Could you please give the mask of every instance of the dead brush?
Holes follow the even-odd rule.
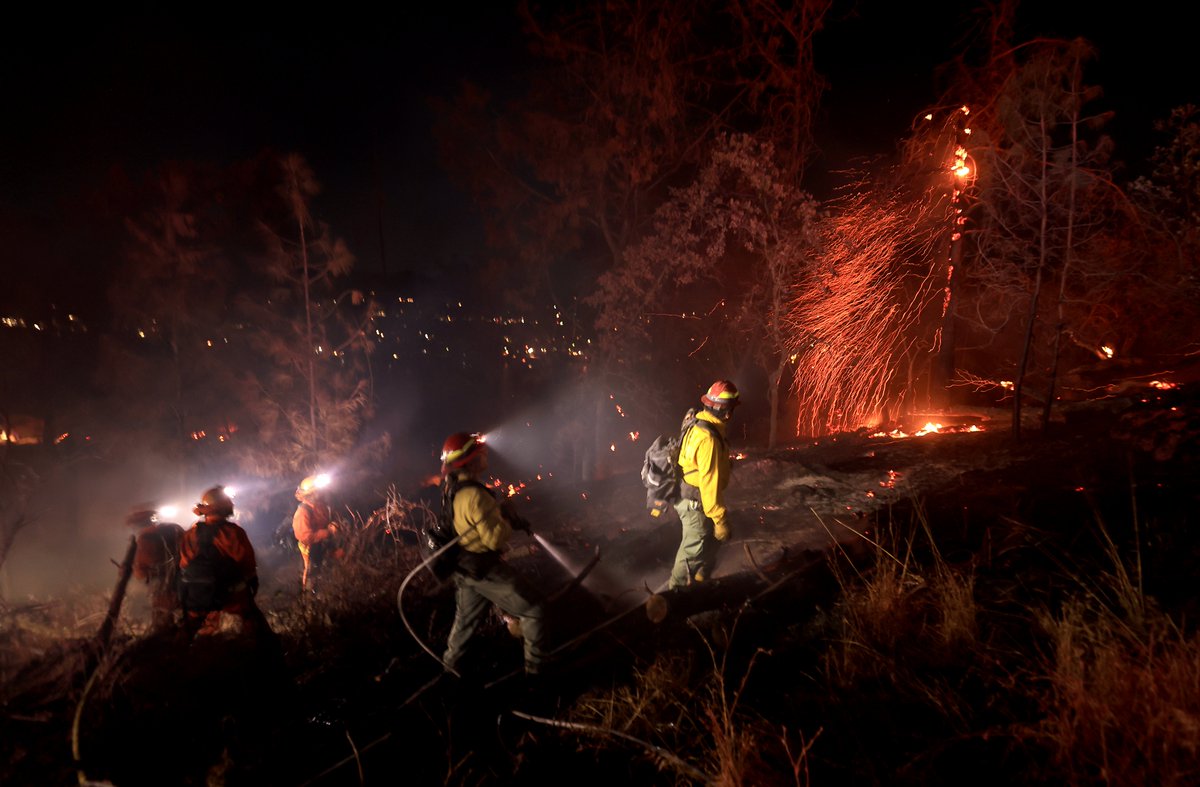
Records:
[[[978,640],[980,609],[975,596],[975,580],[971,569],[953,566],[944,559],[922,508],[916,507],[916,527],[903,532],[893,522],[878,539],[837,522],[873,547],[873,561],[861,570],[850,561],[833,561],[833,572],[842,592],[834,614],[836,632],[825,656],[827,674],[833,685],[850,686],[864,680],[893,680],[907,671],[906,664],[910,659],[920,665],[952,664],[984,649]],[[918,536],[928,545],[924,555],[917,554]]]
[[[698,669],[690,654],[661,654],[643,670],[636,671],[632,683],[614,688],[609,694],[586,696],[575,704],[571,722],[557,722],[557,726],[600,735],[610,735],[639,744],[660,769],[673,771],[696,782],[722,787],[763,786],[791,784],[800,787],[808,784],[808,756],[821,730],[809,738],[791,733],[784,727],[779,729],[741,703],[760,649],[752,654],[739,674],[734,674],[729,649],[719,650],[695,625],[708,656],[708,669]],[[736,619],[721,641],[732,642],[737,623]]]
[[[400,580],[423,559],[413,538],[405,538],[405,532],[416,532],[435,515],[426,505],[403,499],[392,487],[387,493],[384,506],[364,518],[351,511],[339,532],[339,556],[331,560],[320,582],[318,594],[301,596],[299,603],[286,603],[269,612],[274,630],[289,641],[289,651],[315,656],[338,647],[348,637],[359,642],[371,632],[381,631],[379,626],[363,624],[363,617],[379,616],[384,608],[390,609]]]
[[[1042,612],[1037,619],[1050,644],[1035,666],[1040,672],[1032,686],[1042,717],[1024,733],[1049,751],[1055,778],[1068,785],[1119,784],[1193,785],[1200,781],[1200,638],[1185,634],[1143,592],[1135,507],[1134,548],[1126,558],[1097,514],[1097,536],[1108,566],[1090,574],[1071,572],[1079,591],[1055,613]]]
[[[1185,637],[1163,616],[1134,637],[1129,627],[1106,610],[1082,601],[1067,604],[1057,616],[1046,615],[1040,620],[1052,643],[1041,664],[1044,674],[1037,684],[1042,718],[1027,734],[1049,750],[1055,770],[1054,777],[1069,785],[1120,784],[1194,785],[1200,777],[1200,643],[1195,636]]]

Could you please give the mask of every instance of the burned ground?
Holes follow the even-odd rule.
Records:
[[[1001,415],[975,413],[984,431],[901,437],[846,434],[765,452],[742,445],[730,496],[735,531],[712,582],[675,593],[661,593],[678,541],[677,523],[649,519],[635,474],[580,487],[546,485],[522,504],[543,542],[517,537],[510,559],[555,599],[551,611],[558,670],[553,688],[531,692],[519,675],[520,643],[494,618],[478,684],[439,679],[440,667],[423,646],[440,653],[454,609],[450,590],[422,571],[409,583],[397,613],[397,589],[422,556],[403,526],[357,553],[317,600],[296,597],[291,559],[266,557],[261,602],[279,636],[283,655],[274,659],[231,637],[188,646],[170,637],[147,637],[128,615],[109,651],[98,653],[89,635],[104,599],[5,608],[3,770],[5,784],[50,784],[87,779],[114,784],[531,784],[568,777],[575,783],[905,784],[1055,782],[1049,747],[1027,735],[1042,711],[1035,696],[1012,686],[1049,643],[1035,632],[1033,609],[1054,611],[1091,579],[1113,571],[1109,543],[1136,564],[1145,594],[1189,636],[1200,562],[1194,530],[1197,417],[1192,399],[1175,390],[1076,406],[1049,432],[1014,443]],[[844,680],[848,667],[831,656],[840,626],[854,611],[846,596],[881,565],[880,554],[970,575],[970,591],[987,613],[973,624],[987,651],[932,648],[923,635],[939,607],[921,602],[936,592],[933,570],[902,575],[913,638],[890,642],[890,668]],[[571,575],[589,564],[598,549],[601,557],[578,588]],[[735,746],[743,733],[757,740],[752,754]],[[722,739],[742,755],[720,754]]]

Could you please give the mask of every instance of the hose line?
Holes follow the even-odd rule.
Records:
[[[401,584],[397,594],[397,607],[402,621],[409,633],[421,648],[441,665],[443,669],[458,677],[462,677],[459,673],[445,664],[440,656],[435,653],[417,634],[405,615],[402,601],[405,588],[416,574],[454,546],[461,540],[463,536],[459,535],[438,549],[411,570]]]

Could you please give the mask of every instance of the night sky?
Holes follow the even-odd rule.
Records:
[[[376,7],[344,2],[301,12],[294,6],[251,8],[209,4],[188,9],[128,6],[118,9],[29,12],[22,24],[8,25],[0,57],[6,77],[7,120],[0,131],[0,229],[7,237],[4,265],[9,280],[23,281],[27,265],[59,275],[86,265],[87,239],[76,234],[114,167],[137,175],[167,158],[235,162],[267,149],[303,152],[325,189],[317,212],[346,237],[364,269],[380,270],[379,204],[381,196],[387,266],[392,271],[470,255],[478,219],[437,169],[425,97],[450,93],[461,78],[475,79],[502,90],[517,80],[526,58],[516,17],[505,2],[459,11],[411,6]],[[848,157],[888,151],[939,89],[934,67],[948,58],[971,21],[966,3],[838,2],[818,40],[818,67],[830,81],[818,130],[825,154],[816,165],[838,169]],[[1130,157],[1145,155],[1150,123],[1184,100],[1200,101],[1189,61],[1188,26],[1173,16],[1168,3],[1140,3],[1137,17],[1101,13],[1095,3],[1027,2],[1018,19],[1024,35],[1085,35],[1101,47],[1095,76],[1118,115],[1110,129]]]

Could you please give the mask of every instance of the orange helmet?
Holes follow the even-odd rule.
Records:
[[[211,515],[227,517],[232,515],[234,511],[234,505],[232,500],[226,492],[224,486],[218,485],[204,492],[199,503],[193,508],[193,513],[199,516],[206,516]]]
[[[708,390],[701,398],[701,404],[719,410],[727,410],[731,411],[740,403],[738,390],[732,381],[725,380],[718,380],[712,384]]]
[[[476,458],[485,455],[487,450],[482,434],[461,432],[450,435],[444,443],[441,454],[442,468],[442,473],[446,474],[451,470],[463,468]]]

